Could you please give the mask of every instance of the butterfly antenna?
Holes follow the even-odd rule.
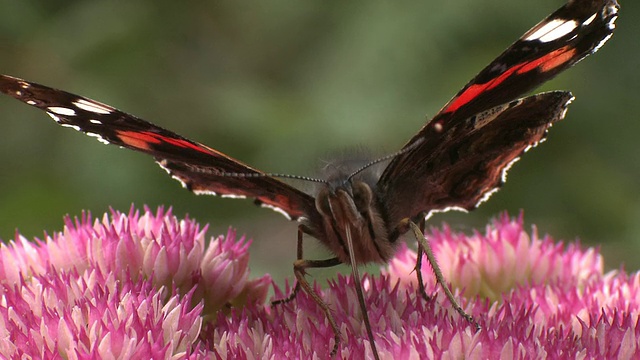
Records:
[[[319,183],[328,184],[327,180],[304,176],[284,174],[274,173],[245,173],[225,172],[221,172],[216,175],[223,177],[250,178],[271,177],[278,178],[282,178],[298,180]],[[392,154],[374,160],[366,164],[355,171],[347,178],[350,180],[356,175],[368,168],[378,163],[383,162],[405,153],[414,149],[424,141],[424,139],[420,138],[408,146]]]
[[[424,138],[420,138],[410,145],[405,147],[397,152],[391,154],[371,161],[367,163],[355,171],[348,177],[348,181],[361,172],[374,165],[388,160],[408,152],[414,149],[424,141]]]
[[[250,178],[270,177],[291,179],[311,182],[322,183],[327,183],[327,181],[320,179],[303,176],[286,174],[272,173],[234,173],[222,172],[217,175],[224,177]]]

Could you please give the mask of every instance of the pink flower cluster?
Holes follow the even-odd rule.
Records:
[[[272,280],[267,275],[251,281],[248,268],[248,242],[231,231],[206,243],[205,230],[189,219],[179,220],[161,208],[154,214],[147,209],[142,215],[132,210],[127,215],[115,211],[94,222],[87,214],[77,221],[66,218],[63,232],[31,243],[22,237],[0,248],[0,358],[128,359],[132,358],[307,359],[327,357],[333,346],[333,331],[316,303],[302,291],[292,302],[273,307],[264,303]],[[427,237],[447,279],[451,282],[462,305],[483,327],[478,332],[455,312],[434,282],[427,262],[422,269],[431,299],[426,301],[416,292],[415,252],[404,246],[379,276],[365,276],[365,298],[380,357],[392,359],[447,358],[560,359],[632,359],[640,356],[640,274],[604,273],[602,257],[593,249],[582,250],[578,244],[566,245],[524,230],[522,218],[511,219],[505,214],[487,226],[485,232],[465,236],[448,228],[430,230]],[[343,338],[337,357],[353,360],[372,357],[351,277],[338,276],[326,286],[317,288],[332,309]],[[275,289],[277,299],[289,292]]]
[[[76,359],[181,358],[203,352],[198,344],[203,322],[213,318],[230,304],[264,303],[271,281],[269,276],[249,281],[248,258],[248,243],[243,238],[236,240],[232,231],[205,244],[205,232],[192,219],[179,220],[161,208],[154,214],[147,209],[142,216],[132,209],[128,215],[115,211],[94,222],[88,214],[75,222],[66,217],[63,232],[32,243],[19,235],[15,241],[0,246],[0,335],[0,358],[57,358]]]

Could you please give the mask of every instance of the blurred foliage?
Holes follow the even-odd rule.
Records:
[[[365,147],[382,156],[397,149],[476,73],[530,27],[563,4],[560,0],[525,1],[479,0],[427,1],[219,1],[197,2],[159,1],[0,1],[0,71],[102,101],[211,146],[267,172],[312,175],[325,159],[342,150]],[[601,245],[610,268],[626,263],[631,270],[640,268],[640,224],[640,159],[638,155],[640,70],[638,1],[623,2],[616,35],[599,52],[544,86],[542,90],[571,89],[577,97],[565,120],[553,128],[547,142],[529,153],[511,171],[506,187],[473,213],[436,215],[430,224],[447,221],[456,229],[468,231],[483,226],[489,218],[506,209],[514,216],[523,208],[527,223],[536,224],[540,232],[565,240],[581,239],[584,243]],[[247,201],[195,196],[183,190],[146,156],[99,144],[93,139],[56,126],[45,114],[2,96],[0,106],[2,126],[0,188],[0,239],[12,240],[16,228],[29,238],[60,229],[63,214],[79,215],[84,208],[99,216],[111,206],[124,211],[131,205],[171,205],[178,216],[189,214],[219,233],[231,225],[255,240],[251,251],[259,270],[289,276],[295,255],[295,226],[275,213],[257,208]],[[309,250],[322,248],[313,241],[306,242]]]

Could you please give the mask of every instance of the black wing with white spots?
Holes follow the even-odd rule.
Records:
[[[316,216],[313,197],[301,191],[244,164],[220,152],[171,132],[153,124],[104,104],[84,97],[5,75],[0,75],[0,91],[25,103],[43,110],[62,126],[70,127],[94,137],[105,143],[113,144],[152,155],[158,163],[187,188],[196,193],[207,193],[216,195],[254,198],[263,205],[278,210],[290,218],[296,219],[302,216],[312,217]],[[246,175],[240,177],[220,176],[228,173],[237,173]]]

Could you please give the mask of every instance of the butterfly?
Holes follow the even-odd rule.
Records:
[[[0,75],[0,91],[47,113],[58,123],[96,137],[101,141],[149,154],[173,177],[193,193],[253,198],[257,204],[277,210],[290,219],[299,222],[298,241],[298,257],[293,266],[297,282],[293,295],[301,288],[308,292],[324,311],[335,333],[335,343],[330,354],[336,354],[340,343],[339,329],[326,302],[313,289],[305,277],[307,269],[345,264],[351,265],[373,356],[378,358],[373,334],[367,317],[357,266],[370,263],[386,263],[393,257],[401,236],[413,229],[419,241],[419,262],[424,250],[431,254],[422,234],[425,219],[432,213],[451,209],[472,210],[504,184],[506,171],[523,153],[543,140],[550,126],[563,118],[573,96],[567,91],[554,91],[518,98],[598,50],[613,34],[619,6],[615,0],[571,0],[566,4],[533,27],[495,59],[465,86],[394,155],[364,163],[336,162],[323,179],[292,177],[316,182],[317,189],[309,194],[281,180],[282,176],[265,173],[203,144],[193,141],[110,106],[84,97],[6,75]],[[318,239],[334,256],[325,260],[307,260],[303,258],[302,245],[304,234]],[[457,304],[447,287],[442,287],[460,314],[475,323]],[[437,263],[430,257],[439,282],[443,283],[442,275],[438,274]],[[421,272],[417,272],[422,287]]]

